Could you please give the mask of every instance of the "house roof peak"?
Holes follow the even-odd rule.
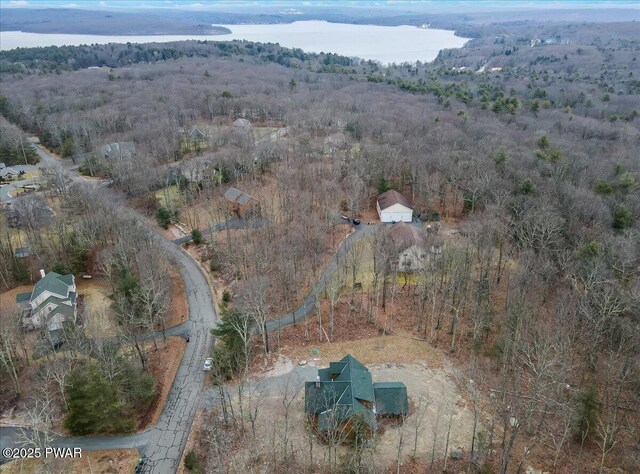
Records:
[[[377,201],[381,210],[384,210],[396,204],[400,204],[410,209],[413,209],[409,200],[409,199],[399,192],[393,189],[391,189],[383,193],[378,196]]]

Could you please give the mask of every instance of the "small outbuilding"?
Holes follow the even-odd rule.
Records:
[[[15,254],[16,258],[26,258],[30,257],[31,253],[29,247],[17,247],[15,251]]]
[[[385,223],[406,222],[412,222],[413,218],[413,209],[407,197],[394,190],[390,190],[383,193],[378,196],[376,206],[381,222]]]

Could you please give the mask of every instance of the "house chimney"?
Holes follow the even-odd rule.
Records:
[[[45,277],[45,271],[44,269],[40,269],[40,273],[42,279],[43,278]]]

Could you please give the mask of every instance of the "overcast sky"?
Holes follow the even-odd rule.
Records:
[[[161,8],[166,9],[195,10],[230,10],[254,7],[295,8],[302,11],[306,7],[344,6],[369,8],[373,7],[400,8],[404,10],[421,10],[440,11],[444,10],[467,11],[492,11],[507,9],[568,8],[640,8],[640,3],[636,0],[524,0],[520,1],[460,0],[424,0],[420,1],[396,0],[363,0],[359,1],[337,0],[286,1],[207,0],[43,0],[0,0],[0,8],[41,8],[45,7],[126,10]]]

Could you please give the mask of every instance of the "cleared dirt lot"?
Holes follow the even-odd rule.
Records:
[[[309,359],[307,366],[298,366],[299,360],[281,356],[271,370],[251,380],[248,399],[263,398],[258,419],[255,448],[250,452],[240,448],[233,454],[233,465],[247,467],[258,459],[266,459],[275,445],[282,444],[284,438],[286,413],[283,402],[285,392],[294,399],[289,409],[289,450],[294,453],[297,462],[308,464],[309,442],[304,411],[304,382],[315,379],[318,369],[350,353],[367,365],[375,381],[400,381],[406,384],[412,409],[404,425],[404,446],[401,457],[405,463],[413,453],[416,413],[415,406],[422,396],[429,403],[422,423],[419,427],[416,456],[423,460],[430,460],[435,435],[436,458],[441,459],[444,453],[450,414],[451,424],[448,452],[461,448],[468,452],[471,441],[470,437],[473,427],[473,414],[467,403],[460,395],[455,382],[455,371],[437,351],[423,342],[401,337],[379,337],[358,341],[318,346],[319,356]],[[376,436],[375,466],[381,469],[394,465],[397,456],[401,422],[382,422],[383,428]],[[314,465],[319,466],[328,460],[327,446],[313,437]],[[348,447],[339,449],[339,454],[346,454]],[[403,360],[413,360],[409,364]]]
[[[111,308],[112,301],[109,297],[111,290],[107,281],[103,278],[84,279],[80,277],[76,279],[78,294],[84,295],[85,315],[85,333],[88,338],[98,338],[118,335],[117,325]]]
[[[18,311],[18,307],[15,299],[17,294],[32,291],[34,285],[22,285],[15,288],[0,293],[0,312],[1,320],[5,321],[12,315],[16,315]]]

